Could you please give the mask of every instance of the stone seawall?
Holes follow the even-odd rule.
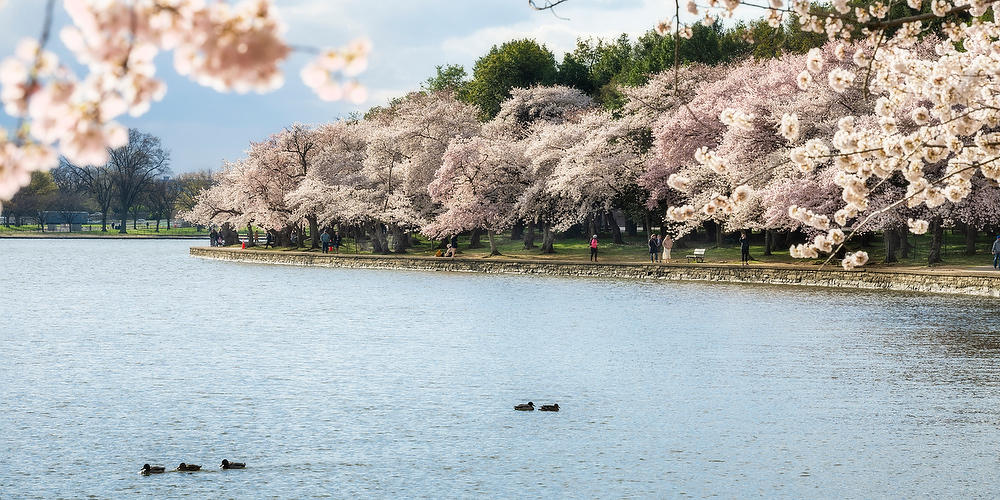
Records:
[[[1000,275],[927,273],[885,270],[874,271],[864,270],[849,271],[758,265],[748,267],[720,264],[670,264],[656,265],[619,263],[599,264],[567,261],[489,260],[480,258],[462,259],[449,259],[430,257],[413,257],[309,253],[301,252],[277,252],[223,248],[194,247],[189,250],[192,256],[247,263],[325,267],[435,271],[516,274],[527,275],[536,274],[560,276],[726,282],[905,291],[1000,297]]]

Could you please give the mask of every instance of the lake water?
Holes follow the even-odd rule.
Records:
[[[286,498],[309,497],[579,497],[588,498],[712,496],[837,497],[994,496],[1000,487],[1000,350],[996,302],[992,299],[802,288],[244,265],[188,257],[188,241],[0,240],[4,278],[0,299],[0,498],[100,497]],[[143,462],[173,467],[182,461],[204,465],[206,472],[139,476]],[[560,413],[514,412],[512,405],[527,401],[560,404]],[[246,470],[219,471],[222,458],[249,463]]]

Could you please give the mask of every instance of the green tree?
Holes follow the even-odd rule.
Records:
[[[461,65],[448,64],[436,66],[436,74],[428,79],[421,85],[422,89],[430,92],[443,91],[450,91],[454,93],[456,99],[465,102],[469,102],[469,82],[465,68]]]
[[[21,225],[21,219],[26,216],[39,216],[39,222],[41,226],[40,212],[48,210],[53,203],[59,192],[59,188],[50,172],[44,171],[36,171],[31,174],[30,184],[18,191],[10,201],[3,204],[3,212],[6,219],[6,225],[9,226],[12,219],[16,225]]]
[[[510,97],[510,89],[515,88],[524,88],[536,85],[550,85],[556,81],[557,69],[554,55],[545,47],[530,39],[508,41],[499,47],[493,46],[489,53],[479,59],[474,66],[472,81],[468,84],[469,94],[469,102],[476,104],[481,110],[480,118],[487,121],[499,112],[501,103]]]

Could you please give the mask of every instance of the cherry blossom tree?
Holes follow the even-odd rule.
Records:
[[[434,181],[429,185],[429,193],[435,202],[442,204],[444,211],[434,221],[423,228],[425,234],[437,238],[481,227],[488,231],[491,256],[500,254],[496,240],[496,234],[509,228],[514,221],[516,206],[526,184],[525,173],[527,168],[525,164],[523,144],[519,141],[511,142],[502,136],[490,137],[478,136],[453,140],[445,152],[441,168],[436,172]]]
[[[20,120],[12,133],[0,129],[0,201],[8,199],[30,179],[30,172],[54,167],[60,154],[76,165],[100,165],[107,162],[107,151],[127,145],[128,131],[114,120],[125,114],[140,116],[165,95],[166,85],[156,78],[154,59],[162,51],[172,51],[175,70],[216,91],[265,92],[281,86],[283,79],[279,66],[293,49],[282,39],[285,28],[270,0],[243,0],[234,4],[196,0],[69,0],[62,2],[72,24],[59,32],[59,38],[87,73],[81,78],[46,47],[50,40],[55,0],[46,0],[42,33],[37,39],[27,38],[18,45],[14,55],[0,62],[0,97],[5,113]],[[342,49],[319,49],[317,58],[302,69],[302,79],[324,100],[347,98],[357,103],[366,100],[364,89],[350,78],[366,69],[369,43],[358,39]]]

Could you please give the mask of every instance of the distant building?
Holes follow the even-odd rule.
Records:
[[[42,223],[46,225],[49,231],[58,231],[61,225],[69,225],[70,232],[77,231],[82,231],[82,225],[88,222],[89,218],[89,213],[84,211],[41,211]]]

